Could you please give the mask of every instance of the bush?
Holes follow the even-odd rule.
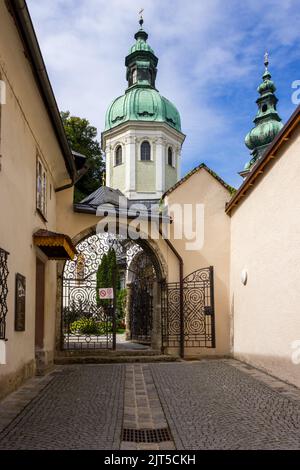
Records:
[[[105,323],[97,323],[95,319],[91,318],[82,318],[78,320],[73,322],[70,326],[70,331],[72,334],[95,335],[107,334],[106,333],[109,328],[109,325]]]

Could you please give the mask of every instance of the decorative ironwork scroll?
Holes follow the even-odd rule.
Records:
[[[145,303],[141,306],[135,305],[135,313],[132,318],[132,324],[144,322],[145,309],[147,305],[147,318],[150,318],[147,328],[143,330],[143,334],[136,334],[136,338],[143,336],[148,338],[152,323],[152,298],[150,294],[150,282],[145,286],[142,281],[145,276],[144,269],[151,267],[151,276],[154,270],[150,260],[138,244],[119,235],[109,234],[95,234],[85,239],[76,246],[78,254],[73,261],[66,261],[62,281],[62,347],[68,349],[108,349],[113,348],[113,326],[112,309],[101,306],[97,301],[96,289],[97,283],[97,271],[103,256],[113,247],[116,253],[117,261],[121,269],[125,270],[126,275],[130,274],[133,282],[137,282],[134,297]],[[135,315],[140,315],[143,319],[137,319]]]
[[[214,304],[213,267],[198,270],[187,276],[183,281],[184,332],[184,342],[186,348],[215,348],[215,327]],[[162,310],[163,342],[166,347],[171,347],[178,348],[180,345],[180,334],[181,330],[180,319],[180,283],[170,283],[162,285]]]
[[[155,278],[155,272],[151,261],[145,253],[142,252],[137,254],[133,261],[130,265],[130,269],[135,269],[134,278],[132,285],[133,298],[132,299],[130,313],[129,311],[130,323],[131,339],[137,341],[150,344],[151,342],[151,337],[153,313],[153,285]]]
[[[8,289],[7,282],[9,272],[8,269],[8,257],[9,253],[4,250],[0,248],[0,340],[6,340],[6,316],[8,311],[7,302]]]

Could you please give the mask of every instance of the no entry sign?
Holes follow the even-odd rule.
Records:
[[[113,288],[100,288],[99,291],[99,295],[100,299],[105,300],[110,299],[114,299],[114,293]]]

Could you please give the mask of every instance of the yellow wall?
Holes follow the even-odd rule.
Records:
[[[300,386],[300,366],[292,363],[292,342],[300,339],[300,316],[299,312],[300,294],[300,194],[299,184],[300,163],[300,132],[299,127],[289,144],[276,157],[272,165],[232,214],[231,263],[231,306],[233,318],[234,356],[266,370],[273,375]],[[245,287],[241,281],[241,272],[245,268],[248,273],[248,281]]]
[[[56,231],[56,196],[54,188],[65,181],[68,177],[63,158],[47,113],[34,79],[29,62],[26,58],[12,18],[5,6],[5,2],[0,2],[0,68],[1,78],[5,81],[7,90],[6,103],[1,108],[1,134],[0,209],[0,247],[10,253],[8,261],[9,274],[8,287],[7,341],[6,345],[7,357],[7,365],[0,365],[0,396],[15,387],[25,376],[33,373],[35,365],[34,333],[35,329],[35,270],[36,250],[33,245],[32,234],[41,227]],[[49,359],[53,356],[56,283],[56,262],[48,262],[46,266],[45,336],[45,352]],[[36,213],[36,160],[37,148],[46,167],[48,183],[47,192],[47,223]],[[14,332],[15,284],[15,273],[20,273],[26,277],[26,332]],[[50,184],[53,188],[50,200]]]
[[[165,168],[166,176],[166,188],[168,189],[175,185],[177,181],[177,168],[175,167],[173,167],[167,163]],[[176,162],[176,165],[178,165],[178,162]]]
[[[112,169],[112,174],[111,172],[112,177],[111,179],[112,183],[112,187],[117,188],[122,192],[126,191],[125,190],[125,165],[124,161],[121,165],[115,166],[114,166],[112,161],[111,165]]]
[[[136,158],[136,191],[141,192],[155,192],[156,179],[156,169],[155,164],[156,160],[155,153],[154,151],[152,156],[153,160],[149,161],[141,161],[139,158],[139,154],[137,151]]]
[[[169,206],[176,204],[193,204],[204,204],[204,244],[202,248],[195,251],[186,251],[186,239],[180,240],[173,240],[173,236],[176,220],[174,220],[171,231],[171,238],[177,250],[184,260],[184,277],[198,269],[213,266],[214,270],[215,283],[214,287],[215,297],[216,341],[216,349],[192,349],[186,352],[191,355],[225,355],[229,354],[230,348],[229,340],[230,332],[229,309],[229,273],[230,251],[230,219],[225,213],[225,204],[230,200],[230,194],[219,182],[204,169],[201,169],[168,195],[166,202]]]

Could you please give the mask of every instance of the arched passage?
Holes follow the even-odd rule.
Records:
[[[155,242],[141,238],[134,241],[113,233],[96,234],[96,227],[90,227],[74,237],[73,241],[77,248],[78,253],[73,261],[68,261],[60,267],[60,287],[59,291],[60,301],[60,348],[69,350],[114,349],[114,333],[121,343],[116,346],[122,349],[129,349],[134,341],[134,349],[138,349],[137,343],[146,344],[156,350],[162,350],[161,303],[161,286],[167,276],[166,264]],[[124,311],[120,312],[119,298],[115,303],[117,315],[117,328],[114,332],[112,317],[109,309],[100,305],[97,290],[97,271],[103,256],[111,248],[115,250],[119,267],[122,272],[122,289],[125,293]],[[121,325],[123,319],[125,330],[122,336]],[[145,269],[141,269],[143,264]]]

